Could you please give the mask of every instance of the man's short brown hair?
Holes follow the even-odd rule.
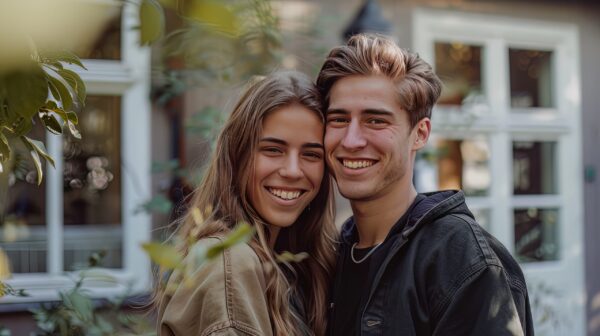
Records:
[[[440,96],[442,84],[430,65],[417,55],[401,48],[388,37],[372,34],[358,34],[350,38],[346,45],[340,46],[331,50],[319,73],[317,80],[317,86],[325,101],[325,106],[329,107],[329,96],[330,90],[337,80],[346,77],[356,75],[382,75],[393,81],[396,85],[398,96],[398,101],[401,107],[407,111],[410,117],[411,127],[417,124],[419,120],[431,116],[432,107]]]

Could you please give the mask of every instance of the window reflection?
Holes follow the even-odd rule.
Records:
[[[491,178],[489,165],[490,149],[487,141],[483,138],[463,139],[436,139],[432,137],[430,141],[431,146],[420,152],[415,167],[415,182],[420,191],[429,191],[442,189],[462,189],[467,196],[483,196],[488,194]]]
[[[12,142],[13,148],[12,157],[14,161],[8,164],[8,189],[5,202],[3,212],[0,216],[1,227],[0,234],[0,247],[7,255],[12,273],[34,273],[47,271],[46,258],[47,253],[46,206],[45,199],[46,185],[45,178],[41,185],[37,186],[37,171],[29,156],[28,151],[19,141]],[[28,137],[45,141],[45,130],[38,124],[34,128]]]
[[[102,251],[107,252],[104,267],[121,267],[121,165],[120,156],[121,140],[120,111],[121,99],[117,96],[88,96],[85,109],[80,115],[79,127],[83,138],[79,140],[72,137],[65,137],[63,143],[64,167],[64,192],[65,256],[64,265],[68,271],[85,265],[91,253]]]
[[[558,217],[559,213],[557,209],[549,209],[529,208],[527,209],[518,209],[514,211],[515,235],[515,252],[518,260],[522,262],[542,261],[557,260],[559,255],[558,228]]]
[[[479,100],[483,94],[482,81],[482,63],[481,59],[482,53],[482,47],[455,42],[453,43],[435,42],[435,68],[437,74],[443,82],[444,86],[438,104],[453,105],[462,105],[466,100]]]
[[[556,172],[556,142],[551,142],[514,141],[513,144],[513,180],[514,194],[553,194],[557,193],[556,180],[555,176]]]
[[[552,73],[551,68],[552,52],[535,50],[515,49],[510,48],[509,53],[510,78],[511,106],[517,108],[542,107],[553,107],[552,92]]]

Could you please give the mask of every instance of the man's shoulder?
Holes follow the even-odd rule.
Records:
[[[445,262],[454,265],[457,269],[464,268],[479,269],[482,271],[490,267],[500,267],[506,275],[511,285],[525,289],[525,285],[524,276],[518,263],[504,245],[482,227],[471,217],[465,214],[449,214],[439,218],[430,225],[430,231],[429,235],[437,237],[438,241],[436,245],[440,253],[437,255]]]

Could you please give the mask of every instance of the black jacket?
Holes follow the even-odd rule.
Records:
[[[518,264],[502,244],[479,226],[466,206],[462,191],[443,191],[425,194],[418,204],[414,205],[405,225],[393,227],[386,239],[392,244],[375,276],[369,295],[360,320],[360,335],[534,335],[527,289],[523,274]],[[335,303],[341,293],[335,291],[344,277],[353,276],[343,273],[342,267],[347,251],[357,239],[356,227],[351,217],[342,228],[340,252],[332,296],[331,315],[335,314]]]

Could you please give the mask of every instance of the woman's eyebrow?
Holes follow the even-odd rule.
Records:
[[[260,142],[270,142],[279,144],[284,146],[288,146],[288,142],[279,138],[271,137],[260,138]],[[302,144],[303,149],[304,148],[313,148],[324,149],[324,148],[323,144],[316,142],[310,142]]]

